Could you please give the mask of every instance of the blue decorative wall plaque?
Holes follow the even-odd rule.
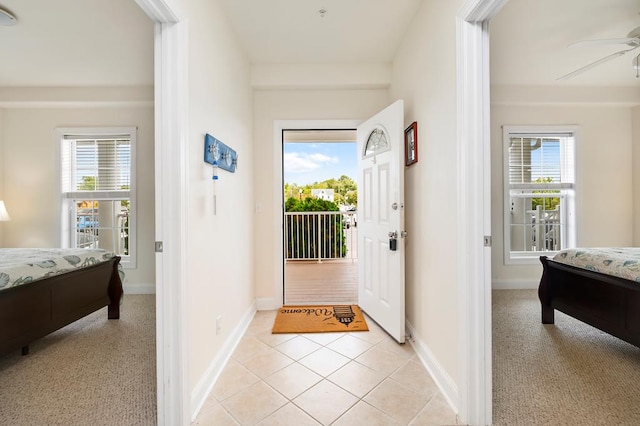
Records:
[[[204,149],[204,161],[212,165],[216,163],[218,167],[233,173],[235,172],[237,165],[237,155],[236,151],[226,145],[216,138],[209,134],[205,134]]]

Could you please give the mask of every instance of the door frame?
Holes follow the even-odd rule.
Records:
[[[490,88],[489,49],[489,22],[509,0],[467,0],[456,16],[457,38],[457,131],[458,211],[457,222],[459,231],[458,258],[459,265],[467,265],[458,270],[459,370],[459,414],[468,425],[488,425],[492,424],[491,258],[491,247],[483,244],[484,236],[491,236]]]
[[[274,274],[273,278],[274,286],[274,297],[267,301],[263,299],[258,302],[258,310],[279,309],[284,302],[284,286],[285,282],[284,269],[284,224],[283,219],[284,215],[283,176],[283,158],[282,154],[283,130],[326,130],[355,129],[363,120],[353,120],[345,119],[343,120],[274,120],[273,129],[274,152],[273,169],[274,183],[273,192],[281,197],[280,203],[275,203],[273,212],[275,235],[275,249],[273,253]]]
[[[188,366],[186,317],[185,240],[186,172],[188,131],[186,118],[188,98],[187,71],[188,54],[187,43],[188,28],[183,11],[173,0],[134,0],[155,24],[154,45],[154,109],[155,224],[155,240],[163,242],[163,251],[155,253],[156,271],[156,335],[157,425],[190,425],[190,396],[187,383]]]
[[[341,144],[352,143],[357,146],[357,129],[336,128],[324,129],[312,128],[298,129],[284,128],[281,133],[281,147],[280,151],[281,155],[284,150],[284,143],[297,144],[312,144],[317,143],[331,145],[337,145]],[[334,132],[354,132],[354,140],[326,140],[322,138],[304,139],[300,141],[292,142],[285,142],[284,134],[289,131],[290,132],[304,131],[325,132],[329,133]],[[287,284],[288,280],[286,268],[285,239],[284,224],[283,227],[283,294],[282,305],[286,304]],[[343,304],[352,304],[353,300],[342,299],[336,302],[328,302],[327,300],[317,299],[312,302],[307,302],[307,304],[329,304],[334,303]],[[283,194],[282,202],[283,208],[282,212],[283,218],[287,216],[284,208],[287,199]],[[281,175],[284,176],[284,163],[282,160],[280,171]],[[285,183],[283,179],[282,188],[284,188]],[[324,261],[320,258],[319,262]],[[358,161],[358,156],[355,160]]]

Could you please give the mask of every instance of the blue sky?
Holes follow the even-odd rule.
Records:
[[[323,181],[332,178],[338,179],[341,175],[347,175],[355,181],[357,176],[356,143],[317,143],[285,143],[283,155],[284,171],[284,183],[296,184],[301,186]]]

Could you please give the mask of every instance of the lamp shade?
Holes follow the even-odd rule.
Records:
[[[10,219],[10,217],[7,211],[5,206],[4,201],[0,200],[0,221],[9,221]]]

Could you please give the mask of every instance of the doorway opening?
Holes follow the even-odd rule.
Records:
[[[296,129],[282,131],[283,232],[284,264],[283,301],[285,305],[347,304],[358,304],[357,223],[357,146],[355,129],[314,129],[305,130]]]

